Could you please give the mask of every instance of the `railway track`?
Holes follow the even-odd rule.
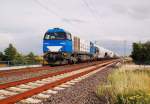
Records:
[[[8,76],[19,75],[27,73],[33,73],[42,71],[47,70],[53,70],[59,68],[63,68],[63,67],[67,68],[68,67],[72,67],[72,65],[65,65],[63,66],[55,66],[57,67],[46,66],[34,68],[24,68],[20,69],[6,70],[0,71],[0,77],[4,77]],[[78,65],[73,65],[76,66],[80,66]],[[102,62],[104,62],[103,60]]]
[[[43,100],[41,99],[46,99],[50,97],[52,94],[56,93],[56,90],[60,90],[73,84],[103,69],[107,67],[116,63],[117,61],[118,60],[109,61],[99,64],[97,63],[96,65],[87,67],[84,66],[76,68],[72,68],[71,70],[66,70],[53,73],[49,73],[49,74],[33,78],[31,78],[14,82],[4,84],[0,85],[0,104],[4,104],[23,103],[39,103]]]
[[[26,79],[15,81],[3,84],[0,84],[0,89],[9,88],[7,87],[15,86],[20,84],[24,84],[30,82],[32,82],[38,80],[42,80],[42,79],[54,76],[61,74],[62,74],[73,71],[78,70],[82,68],[87,68],[85,67],[93,66],[93,65],[102,63],[101,61],[100,63],[98,62],[94,63],[89,65],[90,64],[77,65],[76,67],[76,65],[69,68],[69,69],[53,72],[51,72],[37,77],[33,77]]]
[[[48,70],[53,68],[49,66],[45,66],[47,67],[43,67],[31,68],[24,68],[20,69],[6,70],[0,71],[0,75],[1,77],[6,76],[14,75],[21,74],[28,72],[28,73],[31,72],[37,72],[43,70]]]

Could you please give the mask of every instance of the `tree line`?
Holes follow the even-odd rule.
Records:
[[[9,62],[10,65],[15,65],[20,64],[18,65],[23,64],[36,64],[41,63],[42,59],[42,57],[38,56],[37,56],[32,52],[28,53],[30,54],[24,55],[18,52],[16,48],[11,44],[9,44],[9,46],[3,51],[5,52],[0,52],[0,61],[5,63]]]
[[[138,42],[140,43],[133,43],[133,50],[131,56],[133,59],[135,63],[140,64],[150,64],[150,41],[144,43]]]

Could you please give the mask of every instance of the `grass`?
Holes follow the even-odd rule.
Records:
[[[98,96],[104,97],[107,103],[108,104],[150,104],[150,70],[144,70],[136,68],[133,70],[132,68],[131,70],[125,67],[123,67],[116,70],[111,74],[108,77],[108,82],[106,83],[102,83],[98,88],[97,92]]]

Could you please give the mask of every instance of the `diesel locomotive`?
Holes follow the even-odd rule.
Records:
[[[111,51],[97,45],[90,41],[88,41],[81,39],[78,37],[73,35],[69,32],[61,28],[54,28],[52,29],[47,29],[49,30],[45,33],[43,41],[43,53],[44,53],[43,57],[47,64],[69,64],[82,62],[87,61],[99,60],[107,58],[112,58],[116,55]]]

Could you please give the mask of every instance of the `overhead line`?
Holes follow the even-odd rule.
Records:
[[[88,9],[92,16],[99,22],[99,21],[96,16],[97,16],[94,12],[92,8],[90,8],[92,7],[88,5],[90,4],[86,1],[88,0],[81,0]]]
[[[34,2],[40,6],[48,12],[58,17],[61,21],[68,20],[69,20],[69,19],[60,15],[54,11],[43,4],[38,0],[34,0]],[[70,26],[68,27],[72,26],[70,27],[74,28],[72,25],[72,23],[68,21],[64,21]],[[76,32],[78,32],[77,30]],[[79,29],[79,28],[78,27],[78,29]]]
[[[34,0],[35,3],[37,4],[50,13],[50,12],[56,16],[60,18],[64,18],[62,17],[55,12],[44,5],[38,0]]]

